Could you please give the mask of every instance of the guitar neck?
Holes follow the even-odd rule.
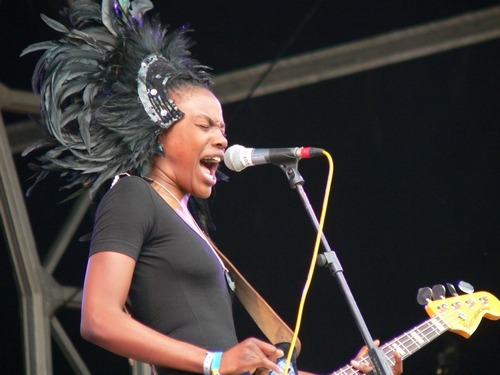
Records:
[[[438,316],[435,316],[407,332],[397,337],[380,347],[390,365],[394,365],[393,351],[398,351],[403,359],[408,357],[433,340],[438,337],[449,329],[449,327],[443,319]],[[333,375],[353,375],[360,373],[350,365],[346,365],[340,369],[330,374]],[[362,365],[370,362],[368,356],[365,356],[358,360]]]

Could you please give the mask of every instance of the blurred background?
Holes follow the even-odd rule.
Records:
[[[222,100],[230,143],[259,148],[310,146],[326,149],[334,158],[335,172],[324,232],[339,259],[352,292],[373,337],[386,342],[429,318],[415,297],[419,288],[464,280],[496,297],[500,295],[498,142],[500,133],[500,1],[298,1],[156,0],[154,9],[172,29],[188,23],[194,30],[194,56],[213,69],[216,76],[215,90]],[[217,244],[292,328],[314,249],[315,231],[299,197],[280,167],[264,164],[237,173],[221,167],[231,180],[218,183],[211,208],[217,228],[213,236]],[[18,57],[28,44],[59,37],[40,20],[40,12],[61,21],[59,12],[67,3],[62,0],[0,0],[2,116],[23,196],[30,184],[29,157],[22,157],[20,151],[38,136],[35,111],[13,108],[9,92],[31,93],[31,74],[40,54]],[[317,268],[308,295],[300,335],[302,348],[298,367],[318,373],[331,372],[347,363],[364,344],[338,284],[327,268]],[[480,324],[469,340],[449,331],[405,360],[405,374],[499,374],[499,323],[479,316]],[[8,227],[5,218],[0,246],[0,288],[2,303],[0,350],[0,375],[22,374],[25,363],[19,287],[6,235]],[[58,190],[62,182],[52,176],[40,184],[31,196],[16,205],[26,205],[37,256],[43,263],[72,212],[73,202],[60,202],[69,194]],[[79,335],[79,310],[62,305],[53,312],[91,374],[130,374],[128,362],[82,340]],[[57,283],[78,290],[83,282],[88,244],[78,239],[90,232],[97,198],[83,215],[65,253],[49,273]],[[299,161],[298,167],[309,200],[319,217],[328,171],[326,158]],[[49,352],[54,374],[76,373],[55,339]],[[237,301],[235,309],[239,337],[262,336]]]

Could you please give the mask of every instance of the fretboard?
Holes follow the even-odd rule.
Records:
[[[435,316],[416,327],[395,338],[387,343],[381,346],[381,348],[390,366],[394,365],[393,351],[398,351],[403,359],[408,357],[433,340],[448,330],[450,328],[443,319],[438,316]],[[331,375],[353,375],[360,373],[350,365],[346,365],[340,369],[333,372]],[[365,364],[370,362],[368,356],[363,356],[358,362]]]

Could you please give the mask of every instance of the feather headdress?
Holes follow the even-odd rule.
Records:
[[[80,185],[94,193],[105,181],[121,173],[128,172],[147,177],[154,155],[162,151],[155,146],[160,132],[182,118],[183,114],[169,97],[169,91],[185,85],[209,87],[212,81],[209,69],[192,58],[189,49],[192,45],[185,28],[170,33],[160,24],[158,18],[145,17],[145,13],[154,7],[149,0],[104,0],[102,7],[88,0],[79,0],[68,10],[69,28],[54,20],[42,15],[43,20],[53,29],[63,34],[62,39],[34,44],[24,50],[23,54],[41,50],[45,51],[36,66],[33,76],[33,89],[41,94],[42,100],[41,111],[42,126],[48,136],[24,151],[24,156],[35,149],[50,148],[39,159],[35,185],[53,171],[69,179],[65,189]]]

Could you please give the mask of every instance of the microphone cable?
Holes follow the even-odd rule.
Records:
[[[284,375],[288,375],[288,371],[300,328],[302,320],[303,312],[308,291],[313,277],[320,246],[327,209],[330,194],[333,180],[334,170],[334,165],[332,157],[327,151],[323,150],[323,155],[327,158],[329,165],[329,170],[322,207],[317,235],[312,258],[307,278],[303,290],[299,306],[295,328],[290,347],[286,360],[284,371]]]

